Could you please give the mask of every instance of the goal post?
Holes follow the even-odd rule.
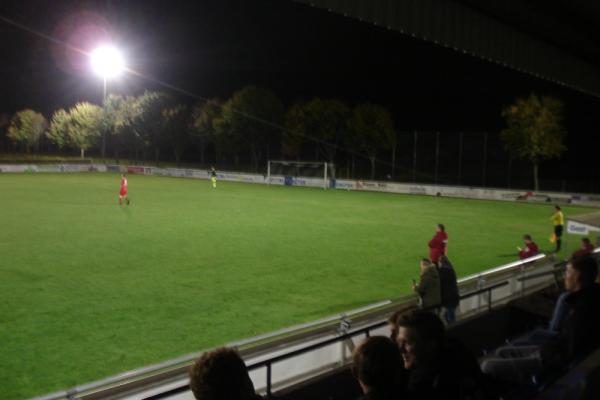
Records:
[[[283,178],[283,185],[293,185],[299,181],[303,182],[305,186],[321,187],[326,190],[329,185],[329,180],[333,178],[332,173],[333,169],[331,163],[323,162],[294,161],[282,160],[269,160],[267,167],[267,184],[270,185],[275,178]]]

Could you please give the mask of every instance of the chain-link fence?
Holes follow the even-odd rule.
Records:
[[[422,131],[403,131],[398,133],[394,155],[392,149],[386,155],[383,151],[379,155],[375,175],[376,179],[449,185],[527,189],[534,189],[533,167],[530,161],[511,159],[500,138],[498,132]],[[539,182],[540,190],[551,191],[594,193],[600,192],[600,182],[592,178],[563,175],[561,161],[542,161],[539,170]],[[367,180],[370,176],[370,164],[362,157],[354,169],[354,174],[348,169],[342,169],[342,176]]]

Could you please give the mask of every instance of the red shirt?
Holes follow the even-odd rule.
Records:
[[[122,178],[121,183],[119,195],[123,196],[127,195],[127,180],[126,178]]]
[[[572,258],[580,257],[592,253],[594,249],[594,246],[590,243],[582,243],[582,248],[576,251],[572,254]]]
[[[429,249],[429,257],[432,262],[437,263],[440,257],[445,253],[445,249],[447,245],[448,239],[446,232],[442,231],[438,231],[434,236],[428,243]]]
[[[524,249],[519,252],[519,255],[520,259],[525,259],[533,256],[537,254],[538,254],[539,250],[537,245],[533,242],[529,242],[531,243],[526,243],[526,245]]]

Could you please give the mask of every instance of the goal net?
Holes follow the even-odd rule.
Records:
[[[308,162],[277,160],[269,160],[267,168],[267,184],[275,183],[287,185],[294,185],[305,186],[322,187],[325,189],[328,187],[329,179],[333,178],[332,173],[334,169],[332,163],[322,162]]]

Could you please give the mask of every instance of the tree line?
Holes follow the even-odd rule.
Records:
[[[253,86],[247,86],[236,92],[227,101],[215,98],[189,105],[180,103],[172,96],[163,92],[147,91],[138,96],[108,95],[102,107],[86,102],[79,102],[69,109],[59,109],[47,120],[41,113],[28,109],[15,113],[7,124],[6,135],[15,149],[28,153],[40,151],[40,141],[47,140],[57,151],[77,151],[83,159],[91,149],[103,158],[127,158],[131,160],[157,163],[167,157],[179,164],[185,154],[193,154],[194,161],[205,164],[210,153],[210,162],[238,165],[243,161],[251,164],[254,170],[258,170],[270,158],[321,160],[334,163],[338,160],[340,151],[369,159],[371,163],[371,176],[375,177],[375,166],[378,153],[392,150],[396,135],[390,112],[384,106],[368,103],[360,104],[352,108],[340,100],[316,98],[294,104],[286,110],[282,101],[269,90]]]
[[[58,109],[48,121],[41,113],[28,109],[17,112],[11,118],[0,114],[0,129],[16,149],[29,153],[40,151],[40,143],[45,140],[51,145],[48,150],[77,151],[82,159],[91,150],[105,159],[109,158],[158,163],[166,158],[175,160],[178,166],[184,157],[204,166],[207,162],[239,167],[242,162],[258,171],[268,159],[319,160],[337,164],[344,162],[353,177],[356,163],[362,158],[369,161],[371,179],[375,178],[377,160],[385,153],[385,159],[391,160],[391,171],[395,168],[397,135],[391,113],[379,104],[365,103],[350,107],[341,100],[316,98],[295,103],[286,109],[282,101],[268,90],[254,86],[247,86],[235,92],[228,100],[210,99],[193,104],[183,104],[172,96],[163,92],[147,91],[138,96],[108,95],[102,107],[86,102],[79,102],[69,109]],[[566,149],[563,143],[566,132],[563,126],[563,104],[559,99],[532,94],[526,98],[519,98],[500,112],[507,126],[499,133],[511,158],[528,160],[533,164],[533,187],[538,188],[538,167],[541,161],[560,156]]]

